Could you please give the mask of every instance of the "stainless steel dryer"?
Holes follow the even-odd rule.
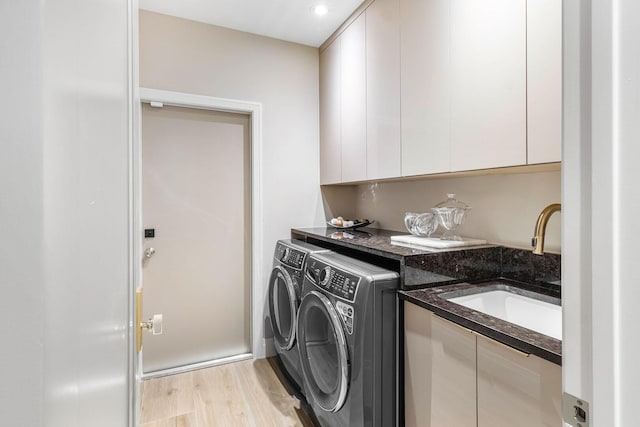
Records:
[[[305,267],[309,254],[327,252],[328,250],[297,240],[279,240],[276,245],[274,253],[273,269],[270,277],[268,291],[269,323],[273,332],[274,344],[283,372],[297,393],[304,394],[304,390],[300,368],[299,355],[296,339],[297,323],[297,316]]]
[[[399,275],[394,272],[335,253],[310,255],[307,266],[298,318],[298,344],[307,400],[322,427],[352,427],[365,426],[388,427],[397,425],[397,403],[396,399],[397,377],[397,300],[396,293],[399,283]]]

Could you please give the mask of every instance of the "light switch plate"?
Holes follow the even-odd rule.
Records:
[[[566,392],[563,393],[562,404],[563,419],[565,423],[575,427],[589,427],[590,421],[589,403],[583,399],[578,398]]]

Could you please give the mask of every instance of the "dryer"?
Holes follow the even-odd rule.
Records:
[[[395,272],[335,253],[310,255],[302,288],[302,299],[298,315],[298,329],[297,338],[307,400],[322,427],[353,427],[364,426],[387,427],[397,425],[397,298],[396,294],[399,284],[399,275]]]
[[[328,252],[328,250],[297,240],[278,240],[274,252],[273,268],[270,277],[267,297],[269,310],[268,321],[273,333],[274,345],[282,370],[296,393],[302,395],[304,391],[300,366],[298,349],[296,340],[297,324],[297,316],[305,267],[309,254]]]

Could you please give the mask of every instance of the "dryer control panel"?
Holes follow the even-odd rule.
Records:
[[[281,244],[278,244],[275,255],[278,261],[285,265],[298,270],[301,270],[306,256],[306,253],[292,248]]]
[[[348,301],[353,302],[355,298],[360,278],[357,276],[313,260],[311,265],[308,266],[308,273],[315,284],[324,290],[338,297]]]

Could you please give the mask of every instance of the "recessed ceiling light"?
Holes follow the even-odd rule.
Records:
[[[317,4],[319,5],[314,6],[313,10],[316,15],[321,16],[325,15],[328,13],[328,9],[326,5],[322,4]]]

